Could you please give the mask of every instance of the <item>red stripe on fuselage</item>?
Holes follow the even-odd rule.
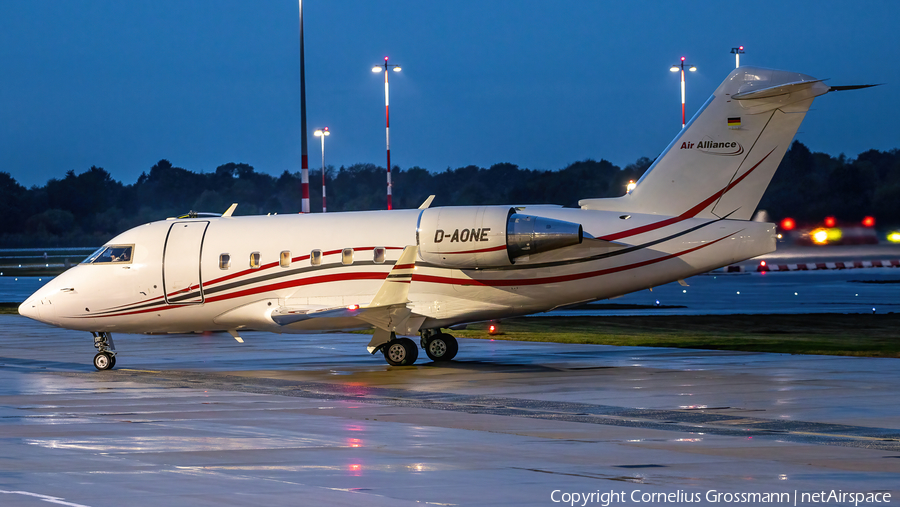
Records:
[[[412,274],[412,281],[460,285],[477,285],[489,287],[536,285],[566,282],[595,277],[645,266],[653,264],[681,256],[711,245],[730,237],[735,233],[731,233],[718,239],[683,251],[636,263],[593,271],[560,276],[528,279],[506,280],[489,280],[457,279],[439,276]],[[317,276],[286,281],[216,296],[206,298],[204,302],[209,303],[228,300],[234,298],[287,288],[340,281],[371,280],[384,280],[388,274],[379,272],[352,272]],[[177,308],[181,308],[188,305],[168,305],[161,308],[155,308],[97,316],[79,316],[75,318],[95,318],[114,317],[156,312]]]
[[[597,238],[601,240],[611,241],[655,230],[693,217],[717,200],[725,193],[735,186],[751,173],[764,161],[773,153],[777,146],[765,156],[749,170],[722,189],[690,209],[678,216],[666,219],[661,221]]]
[[[465,279],[459,279],[428,275],[413,274],[413,281],[419,281],[429,283],[439,283],[457,285],[472,285],[493,287],[550,284],[579,280],[637,268],[653,264],[681,256],[716,243],[733,235],[733,233],[716,240],[676,253],[645,261],[595,271],[550,277],[527,279],[487,280]]]

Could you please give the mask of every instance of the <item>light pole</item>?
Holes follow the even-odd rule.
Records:
[[[682,128],[686,126],[685,115],[685,57],[681,57],[680,64],[673,65],[670,69],[671,72],[676,72],[681,71],[681,93],[682,115]],[[690,66],[688,70],[692,72],[697,70],[695,66]]]
[[[391,69],[395,72],[401,71],[401,66],[394,64],[388,64],[388,57],[384,57],[384,65],[377,65],[372,68],[373,73],[384,71],[385,108],[386,114],[386,139],[387,161],[387,209],[392,210],[392,190],[391,173],[390,150],[389,127],[389,89],[388,70]]]
[[[733,48],[731,49],[731,53],[735,55],[736,68],[740,67],[739,66],[739,62],[740,54],[744,54],[744,46],[738,46],[740,47]]]
[[[301,213],[310,213],[309,198],[309,194],[307,136],[306,109],[305,76],[304,43],[302,5],[302,0],[298,0],[300,32],[299,31],[300,45],[300,86],[301,144]]]
[[[314,136],[320,137],[321,141],[322,165],[322,213],[326,212],[326,191],[325,174],[326,170],[325,163],[325,137],[330,135],[328,127],[321,129],[314,130]]]

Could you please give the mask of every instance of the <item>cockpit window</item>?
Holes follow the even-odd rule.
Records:
[[[115,263],[131,263],[134,245],[107,245],[97,250],[81,263],[88,264]]]

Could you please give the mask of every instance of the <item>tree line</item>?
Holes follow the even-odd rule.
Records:
[[[283,172],[279,177],[259,172],[246,163],[227,163],[210,172],[193,172],[162,159],[130,185],[117,181],[105,170],[94,166],[79,174],[70,169],[63,178],[49,180],[44,186],[22,187],[8,172],[0,172],[0,246],[5,247],[52,247],[101,245],[117,233],[140,224],[196,211],[223,212],[232,202],[239,202],[235,215],[299,212],[301,200],[300,172]],[[650,166],[654,160],[644,157],[622,168],[604,160],[582,160],[559,170],[532,170],[508,163],[497,163],[488,168],[469,166],[434,173],[420,167],[392,168],[394,208],[415,208],[431,194],[437,195],[433,205],[552,204],[575,206],[580,198],[622,196],[629,180],[637,180]],[[774,221],[790,215],[800,223],[816,223],[829,214],[851,222],[873,214],[881,225],[900,225],[900,150],[883,151],[869,150],[852,159],[812,152],[800,142],[792,143],[760,204]],[[385,167],[364,163],[326,170],[328,212],[385,209]],[[321,211],[320,172],[311,170],[311,211]]]

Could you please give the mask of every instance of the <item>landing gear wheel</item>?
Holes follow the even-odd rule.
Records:
[[[115,362],[115,358],[110,354],[102,352],[95,355],[93,362],[96,369],[100,371],[109,370],[114,366]]]
[[[458,352],[458,342],[453,336],[445,333],[441,333],[434,336],[426,342],[425,351],[428,357],[434,362],[448,361],[452,360]]]
[[[396,340],[393,340],[385,345],[382,350],[386,361],[393,366],[403,366],[412,365],[416,360],[418,356],[418,349],[413,341],[408,338],[401,338]]]

